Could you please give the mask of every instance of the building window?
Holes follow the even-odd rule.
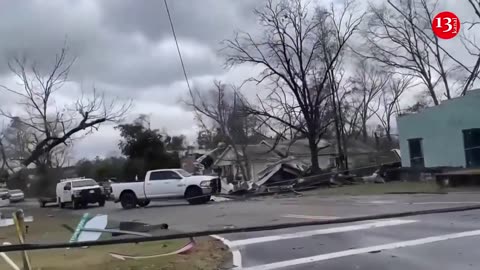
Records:
[[[424,159],[422,145],[422,139],[420,138],[416,138],[414,139],[410,139],[408,140],[410,156],[410,163],[411,167],[424,167]]]
[[[466,161],[466,167],[480,167],[480,128],[474,128],[476,129],[463,130],[464,144],[465,153]]]

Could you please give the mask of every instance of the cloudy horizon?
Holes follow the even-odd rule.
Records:
[[[77,58],[70,75],[70,81],[56,98],[58,103],[66,103],[74,101],[80,90],[89,90],[94,87],[104,92],[110,97],[134,101],[128,120],[140,114],[149,114],[152,128],[163,129],[172,135],[185,134],[190,142],[194,141],[197,126],[192,113],[179,103],[180,99],[185,98],[188,93],[163,1],[107,0],[103,1],[87,0],[54,0],[48,1],[31,0],[27,1],[3,1],[0,5],[0,35],[4,37],[0,46],[0,85],[15,86],[15,79],[9,71],[7,63],[14,56],[22,55],[34,61],[41,67],[47,67],[66,41],[71,55]],[[170,1],[169,5],[190,82],[195,88],[207,88],[215,79],[239,85],[247,78],[255,75],[259,70],[246,65],[226,70],[224,60],[219,52],[221,41],[232,37],[236,29],[250,32],[259,30],[253,10],[264,5],[263,1],[208,0],[202,1],[190,0]],[[98,131],[75,144],[73,155],[75,159],[118,154],[119,133],[114,129],[112,124],[104,124]],[[5,110],[15,111],[15,96],[2,92],[0,107]],[[467,20],[471,14],[466,5],[455,5],[450,3],[445,6]]]
[[[0,5],[0,34],[5,38],[0,45],[0,84],[15,87],[15,78],[9,71],[7,63],[15,56],[24,56],[42,67],[48,67],[66,42],[70,56],[75,56],[76,60],[69,77],[70,82],[55,98],[66,102],[74,100],[80,89],[88,92],[94,87],[104,92],[109,98],[117,97],[124,100],[133,99],[133,107],[127,119],[131,119],[140,114],[149,114],[152,128],[165,130],[172,135],[185,134],[191,143],[196,135],[196,125],[192,113],[179,104],[180,99],[185,98],[188,93],[163,1],[108,0],[104,1],[83,0],[77,1],[54,0],[50,1],[31,0],[27,1],[3,1]],[[252,13],[259,1],[223,1],[213,0],[201,1],[168,1],[175,26],[179,43],[192,87],[208,87],[214,79],[235,83],[239,83],[248,76],[251,70],[239,67],[232,71],[224,68],[224,62],[219,54],[220,42],[232,36],[235,30],[249,30],[255,27],[255,19]],[[73,155],[75,159],[119,154],[118,148],[119,132],[113,129],[114,124],[103,124],[98,131],[75,143]],[[15,111],[14,95],[2,92],[1,107],[5,110]]]

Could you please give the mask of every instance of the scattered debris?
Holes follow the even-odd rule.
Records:
[[[168,224],[164,223],[156,225],[155,225],[148,224],[140,222],[131,221],[127,222],[121,222],[120,221],[118,230],[129,231],[140,232],[147,233],[154,230],[159,229],[164,230],[168,230]],[[112,236],[116,236],[120,234],[118,234],[112,234]]]
[[[258,181],[253,182],[257,187],[265,185],[266,186],[288,186],[296,183],[300,177],[304,174],[306,165],[294,159],[290,158],[285,158],[267,166],[267,167],[258,173]]]
[[[103,230],[107,227],[108,221],[108,216],[106,215],[97,215],[89,220],[84,224],[82,228],[80,228],[81,231],[76,240],[78,242],[95,241],[99,239],[102,233],[101,230]]]
[[[363,182],[368,183],[385,183],[385,181],[384,179],[379,173],[380,170],[376,170],[373,174],[369,176],[365,176],[361,177],[363,181]]]
[[[191,250],[195,245],[196,244],[193,238],[190,238],[190,241],[183,247],[175,251],[161,254],[151,255],[140,256],[138,255],[130,255],[115,253],[111,252],[110,255],[115,258],[121,260],[125,260],[129,259],[134,260],[151,259],[155,258],[168,256],[180,254],[185,254]]]
[[[76,230],[75,228],[74,232],[71,237],[69,242],[72,243],[72,242],[76,242],[80,233],[81,233],[81,229],[83,228],[85,224],[88,220],[89,215],[88,213],[84,213],[81,219],[77,225]]]
[[[83,232],[87,232],[104,233],[111,233],[112,235],[115,234],[115,236],[120,235],[132,235],[145,237],[152,236],[151,234],[147,233],[133,231],[129,231],[114,229],[106,229],[108,228],[103,229],[87,228],[83,228],[82,230]]]
[[[231,199],[223,197],[217,196],[212,196],[211,201],[218,202],[231,201]]]

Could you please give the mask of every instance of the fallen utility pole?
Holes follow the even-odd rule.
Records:
[[[480,210],[480,203],[473,205],[457,207],[424,210],[382,214],[353,217],[330,220],[308,221],[304,222],[286,223],[238,228],[231,228],[214,230],[210,230],[194,232],[179,233],[167,235],[144,237],[137,237],[118,239],[114,239],[91,241],[67,243],[33,244],[23,244],[4,246],[0,246],[0,252],[6,252],[30,250],[52,249],[61,248],[78,248],[88,246],[98,246],[147,242],[177,239],[198,237],[222,234],[239,233],[261,231],[266,231],[289,228],[324,225],[338,224],[363,221],[414,216],[431,214],[457,212],[472,210]]]

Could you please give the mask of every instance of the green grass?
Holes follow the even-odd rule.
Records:
[[[175,255],[150,259],[138,260],[130,260],[122,261],[112,257],[107,253],[112,252],[123,253],[131,255],[152,255],[174,251],[188,242],[185,238],[178,240],[132,244],[115,245],[77,249],[61,249],[38,251],[29,251],[31,262],[34,270],[59,270],[63,269],[76,270],[86,269],[93,270],[136,270],[179,269],[183,270],[192,269],[217,269],[223,261],[228,252],[216,240],[206,239],[198,242],[195,248],[189,254],[181,255]],[[21,263],[20,254],[8,254],[20,267]]]
[[[371,183],[367,184],[359,184],[355,185],[338,187],[334,188],[329,188],[316,190],[316,193],[323,195],[373,195],[393,193],[442,193],[448,191],[437,186],[437,184],[433,181],[424,181],[422,182],[391,182],[383,184],[375,184]]]
[[[141,260],[130,260],[122,261],[110,256],[108,252],[114,252],[131,255],[152,255],[174,251],[188,243],[188,239],[184,239],[134,244],[111,245],[85,248],[41,250],[28,252],[34,270],[58,270],[62,269],[77,270],[85,269],[92,270],[138,270],[177,269],[181,270],[194,269],[218,269],[229,255],[228,251],[219,241],[208,238],[198,238],[196,246],[189,254],[177,255]],[[34,222],[28,223],[29,228],[26,236],[27,242],[67,242],[71,236],[70,232],[63,228],[60,224],[67,224],[74,228],[78,221],[79,217],[48,217],[41,212],[34,214]],[[0,228],[0,239],[4,242],[18,243],[14,226]],[[8,256],[21,266],[20,252],[9,252]],[[8,269],[6,264],[0,259],[0,269]]]

